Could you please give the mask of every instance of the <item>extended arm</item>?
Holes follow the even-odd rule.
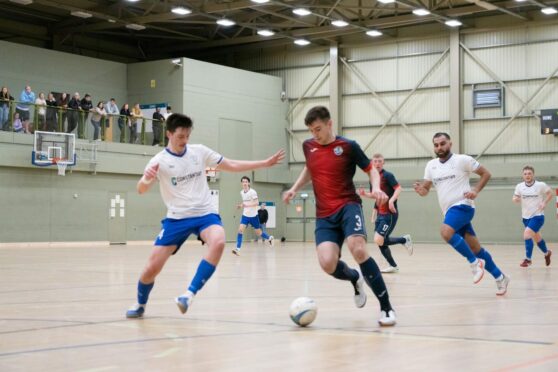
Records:
[[[432,186],[432,181],[428,180],[421,180],[423,181],[418,181],[414,182],[413,186],[415,191],[416,192],[421,196],[426,196],[429,192]]]
[[[137,184],[137,190],[140,195],[146,192],[150,189],[154,182],[155,182],[159,167],[159,164],[155,164],[145,170],[143,175]]]
[[[249,161],[229,159],[225,158],[218,164],[216,168],[220,171],[239,172],[264,168],[270,167],[275,165],[279,163],[283,160],[285,156],[285,152],[281,149],[269,158],[262,160]]]
[[[311,175],[306,166],[305,166],[301,172],[298,178],[292,187],[284,193],[282,198],[284,202],[288,204],[291,199],[293,199],[296,194],[296,192],[300,189],[306,184],[311,181]]]
[[[479,175],[481,177],[477,184],[468,192],[464,194],[465,197],[469,199],[475,199],[491,178],[491,174],[487,169],[482,166],[480,166],[473,172]]]

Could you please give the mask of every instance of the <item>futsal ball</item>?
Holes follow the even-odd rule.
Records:
[[[314,321],[317,315],[317,306],[314,300],[310,298],[306,297],[300,297],[295,299],[290,306],[290,317],[294,323],[302,327],[306,327]]]

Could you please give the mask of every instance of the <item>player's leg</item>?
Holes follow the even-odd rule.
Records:
[[[269,235],[265,232],[262,229],[259,220],[258,216],[257,216],[250,218],[250,222],[254,228],[257,235],[258,236],[260,236],[271,245],[273,245],[273,243],[274,237]]]
[[[524,243],[525,247],[525,258],[520,265],[522,267],[527,267],[531,265],[532,261],[532,254],[534,245],[533,238],[535,232],[529,227],[530,219],[521,219],[525,227],[523,234]]]
[[[393,229],[393,220],[392,215],[388,215],[378,214],[375,223],[375,228],[374,241],[379,247],[381,253],[387,262],[389,266],[381,270],[382,273],[397,273],[399,269],[393,257],[390,249],[387,243],[388,238],[389,240],[389,235]]]
[[[533,233],[531,234],[532,238],[536,243],[540,250],[544,253],[545,257],[545,262],[546,266],[550,266],[550,260],[552,252],[547,248],[546,243],[539,232],[544,224],[545,219],[543,215],[533,217],[529,220],[528,227]]]
[[[497,295],[503,295],[507,292],[507,288],[510,281],[510,277],[506,275],[498,268],[488,250],[482,247],[470,223],[462,232],[465,240],[475,254],[477,258],[484,260],[485,264],[485,269],[495,278],[497,287]]]
[[[191,305],[194,297],[197,293],[211,277],[215,271],[216,267],[220,260],[225,246],[225,232],[219,216],[215,214],[212,214],[204,217],[204,221],[200,227],[199,233],[202,239],[206,242],[207,250],[199,264],[195,274],[189,285],[188,290],[182,295],[176,298],[176,302],[181,312],[185,313]]]
[[[392,220],[390,226],[390,232],[386,236],[384,245],[388,246],[390,245],[401,244],[405,246],[409,255],[413,255],[413,248],[411,236],[407,234],[401,237],[391,237],[391,233],[395,228],[398,218],[398,214],[390,214]]]
[[[153,288],[155,279],[162,269],[170,256],[176,251],[176,246],[155,246],[152,251],[144,268],[140,276],[137,286],[137,303],[128,310],[126,314],[126,318],[137,318],[143,316],[150,292]]]
[[[473,281],[476,285],[483,278],[484,272],[484,261],[477,258],[471,248],[459,233],[462,228],[470,223],[474,215],[474,208],[464,205],[459,205],[450,208],[446,213],[440,232],[443,239],[448,243],[470,263],[473,274]]]
[[[240,250],[242,245],[243,239],[243,234],[246,228],[248,223],[248,219],[247,217],[243,215],[239,226],[237,235],[236,248],[232,250],[232,253],[236,255],[240,255]]]

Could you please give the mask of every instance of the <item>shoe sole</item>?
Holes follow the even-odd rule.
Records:
[[[239,252],[233,249],[232,252],[234,255],[239,256],[240,256]]]
[[[133,315],[126,314],[126,318],[131,319],[135,319],[144,317],[143,316],[143,314]]]
[[[550,250],[548,250],[548,255],[546,256],[545,254],[545,263],[547,267],[550,266],[551,262],[552,251]]]
[[[497,296],[504,296],[507,292],[507,287],[508,287],[511,280],[508,276],[508,284],[506,286],[506,290],[502,293],[496,293]]]
[[[188,307],[184,307],[182,303],[179,301],[178,297],[174,299],[178,307],[180,312],[183,314],[187,313]]]

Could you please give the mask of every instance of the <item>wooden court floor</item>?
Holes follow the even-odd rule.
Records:
[[[244,245],[241,257],[232,256],[229,244],[217,272],[197,297],[187,315],[180,314],[172,299],[185,290],[205,248],[197,243],[188,243],[169,263],[157,280],[144,319],[128,320],[123,314],[135,300],[137,278],[151,248],[147,245],[103,246],[0,247],[0,371],[289,371],[558,371],[558,245],[550,244],[556,253],[554,265],[546,268],[540,252],[535,252],[533,266],[527,269],[518,267],[524,253],[521,246],[488,245],[500,268],[513,277],[507,295],[502,298],[495,296],[496,285],[488,273],[480,284],[473,285],[466,261],[445,244],[415,244],[415,254],[409,257],[402,246],[392,248],[401,269],[399,274],[384,275],[398,318],[398,325],[392,328],[381,328],[377,325],[378,303],[369,290],[368,304],[362,310],[354,307],[350,285],[327,276],[318,267],[313,244],[291,243],[272,247],[251,243]],[[311,296],[318,304],[318,318],[306,329],[295,326],[288,317],[289,303],[298,296]],[[369,245],[374,257],[382,263],[378,249]],[[345,249],[344,256],[348,263],[355,264]]]

